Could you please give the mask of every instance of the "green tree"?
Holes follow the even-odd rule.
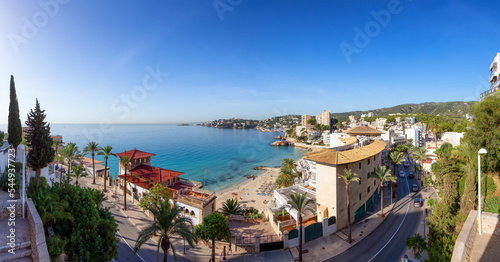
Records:
[[[213,212],[204,218],[202,224],[197,225],[195,228],[195,234],[198,238],[203,240],[207,242],[212,241],[212,256],[211,261],[215,261],[215,241],[216,239],[220,240],[224,240],[229,242],[232,235],[230,227],[228,223],[228,219],[223,215],[219,213]]]
[[[110,261],[117,258],[118,252],[118,244],[119,239],[117,237],[118,225],[108,208],[103,208],[101,203],[97,203],[98,199],[104,199],[103,193],[97,190],[89,188],[85,188],[67,183],[61,183],[60,186],[53,186],[46,189],[58,195],[61,201],[68,201],[68,206],[65,211],[71,214],[74,220],[66,219],[58,219],[54,226],[55,233],[64,239],[69,240],[65,248],[67,256],[67,261]]]
[[[124,167],[124,188],[123,190],[124,194],[124,206],[123,210],[127,210],[126,200],[127,192],[127,170],[131,164],[130,158],[126,157],[128,156],[122,156],[124,157],[120,157],[119,160],[120,164]]]
[[[60,199],[58,195],[51,192],[44,192],[44,190],[39,190],[31,197],[39,215],[45,227],[46,226],[53,225],[59,221],[65,219],[72,221],[74,220],[73,216],[69,213],[65,211],[69,206],[68,202]]]
[[[3,146],[4,142],[5,134],[3,131],[0,131],[0,147]]]
[[[14,78],[11,74],[10,83],[10,102],[9,106],[8,125],[8,143],[13,146],[13,148],[15,151],[15,155],[17,155],[17,146],[21,143],[22,139],[22,127],[20,118],[19,113],[19,109],[15,86]]]
[[[96,184],[95,178],[96,180],[95,169],[95,160],[94,158],[96,153],[100,152],[101,150],[101,148],[96,141],[92,141],[88,143],[84,149],[84,153],[82,154],[91,154],[93,171],[93,180],[92,184]]]
[[[344,126],[341,122],[337,122],[335,125],[337,129],[343,129],[344,127]]]
[[[350,212],[350,204],[349,187],[350,183],[355,182],[359,182],[360,180],[358,174],[354,173],[349,169],[344,169],[344,173],[343,175],[339,174],[337,175],[342,178],[345,184],[345,188],[346,192],[345,197],[346,195],[346,210],[347,210],[346,214],[346,218],[348,229],[348,243],[352,243],[351,229]]]
[[[370,177],[378,179],[380,183],[381,201],[381,212],[380,216],[382,217],[384,216],[383,209],[383,204],[384,192],[383,190],[384,182],[396,182],[396,177],[392,176],[391,175],[391,170],[386,168],[385,166],[379,166],[374,173],[371,173]]]
[[[181,211],[179,207],[170,204],[169,199],[166,199],[157,206],[153,205],[147,209],[154,215],[154,220],[152,224],[142,230],[139,235],[133,250],[135,255],[139,251],[140,247],[154,236],[158,235],[159,238],[157,250],[157,262],[159,259],[159,252],[160,246],[164,253],[163,261],[167,262],[167,253],[170,248],[172,248],[174,258],[177,262],[177,257],[175,247],[172,245],[171,240],[176,235],[181,237],[186,240],[191,247],[194,247],[194,244],[197,243],[197,239],[192,230],[192,222],[190,218],[181,216]]]
[[[297,211],[299,226],[299,262],[302,262],[302,227],[303,223],[302,218],[303,215],[308,211],[314,214],[315,212],[314,208],[312,208],[308,205],[315,205],[315,201],[312,199],[307,197],[307,193],[300,194],[302,193],[299,192],[294,193],[296,194],[289,194],[289,196],[290,200],[288,200],[288,204]]]
[[[434,135],[434,140],[436,149],[438,148],[437,143],[437,137],[440,129],[439,128],[439,124],[437,120],[436,119],[432,119],[429,124],[429,128],[432,132]]]
[[[424,160],[428,158],[427,151],[428,150],[424,147],[417,147],[413,149],[413,157],[420,166],[421,168]],[[420,176],[419,174],[419,179],[421,179]]]
[[[242,214],[242,210],[237,199],[228,198],[225,202],[223,202],[222,210],[225,216],[233,215],[240,215]]]
[[[168,188],[161,185],[161,184],[157,183],[152,187],[143,196],[139,201],[139,205],[143,210],[147,210],[151,207],[159,207],[160,203],[165,201],[165,199],[169,199],[171,198],[171,194]]]
[[[31,110],[28,116],[26,123],[28,127],[26,138],[28,145],[31,149],[28,151],[27,162],[28,166],[36,171],[37,187],[38,188],[39,179],[41,175],[41,169],[45,167],[54,160],[54,150],[52,147],[53,142],[50,133],[50,125],[45,121],[46,115],[44,114],[45,110],[41,110],[38,100],[36,100],[35,110]]]
[[[394,169],[393,170],[393,176],[396,177],[396,173],[395,173],[397,168],[396,167],[397,165],[402,163],[404,159],[404,156],[398,151],[395,150],[391,151],[387,158],[388,162],[392,164]]]
[[[74,160],[76,160],[79,156],[80,155],[79,150],[75,143],[71,142],[72,143],[68,143],[64,149],[60,152],[63,160],[64,159],[67,163],[68,165],[67,182],[69,182],[70,172],[72,169],[72,165]]]
[[[453,145],[449,143],[445,143],[440,146],[435,152],[438,158],[448,158],[451,156],[453,149]]]
[[[314,126],[316,123],[316,119],[315,118],[311,118],[307,120],[307,124]]]
[[[289,187],[293,185],[295,181],[293,176],[285,173],[280,173],[280,174],[276,180],[276,187],[279,188],[284,188]]]
[[[104,192],[107,192],[106,187],[107,182],[107,178],[108,168],[107,169],[108,158],[111,156],[117,156],[111,151],[113,150],[112,146],[109,146],[109,145],[102,148],[101,147],[101,151],[97,154],[100,155],[104,155],[105,162],[104,179]]]
[[[72,168],[73,174],[71,174],[71,176],[76,178],[75,186],[76,185],[78,185],[79,181],[78,183],[79,178],[88,176],[87,175],[87,173],[86,173],[81,165],[77,165]]]
[[[414,236],[407,237],[405,243],[408,248],[411,249],[416,259],[420,259],[421,258],[421,254],[425,251],[427,247],[427,243],[426,243],[424,238],[419,234],[417,233],[416,232]]]

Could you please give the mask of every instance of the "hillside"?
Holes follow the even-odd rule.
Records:
[[[355,111],[339,113],[332,113],[332,117],[335,117],[339,119],[346,119],[349,115],[354,115],[358,117],[369,112],[373,112],[375,117],[380,116],[386,116],[390,114],[395,114],[399,113],[404,114],[419,114],[417,113],[435,115],[451,117],[456,118],[464,118],[468,111],[470,106],[477,102],[475,101],[465,102],[457,101],[455,102],[429,102],[418,104],[403,104],[388,108],[384,108],[366,111]]]

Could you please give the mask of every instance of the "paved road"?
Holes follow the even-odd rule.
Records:
[[[414,197],[421,197],[420,191],[416,193],[411,192],[411,188],[412,184],[417,184],[416,178],[412,179],[408,178],[408,172],[414,167],[406,168],[398,164],[396,173],[398,176],[398,200],[392,212],[379,227],[355,246],[343,253],[326,261],[400,261],[401,256],[407,251],[405,244],[405,238],[416,233],[423,234],[424,227],[423,217],[424,207],[416,208],[412,205]],[[399,178],[399,171],[405,170],[406,178]],[[411,256],[411,252],[406,253]]]
[[[103,206],[109,208],[114,217],[119,229],[117,236],[120,240],[117,244],[118,246],[118,261],[126,261],[143,262],[156,261],[157,257],[156,253],[157,247],[155,241],[151,240],[143,245],[136,255],[133,254],[132,249],[134,246],[137,238],[139,234],[139,230],[131,220],[125,215],[121,209],[117,208],[114,204],[107,200],[103,202]],[[163,252],[160,248],[159,257],[159,261],[163,261]],[[189,261],[178,256],[178,262],[184,262]],[[87,186],[88,181],[83,180],[80,182],[83,186]],[[168,257],[168,261],[174,261],[174,257],[169,254]],[[177,252],[182,252],[182,250],[177,250]]]

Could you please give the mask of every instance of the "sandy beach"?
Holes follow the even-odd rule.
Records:
[[[258,176],[254,179],[248,179],[248,180],[229,188],[228,188],[216,193],[217,199],[216,204],[216,208],[218,209],[222,208],[222,204],[228,199],[232,198],[237,197],[240,205],[246,205],[246,207],[253,207],[259,210],[259,211],[263,210],[267,203],[273,199],[273,194],[272,190],[274,183],[276,179],[279,174],[279,168],[267,168],[267,167],[263,169],[264,173]],[[261,196],[263,195],[257,195],[260,191],[261,187],[264,187],[264,189],[268,189],[269,195]],[[273,183],[272,186],[268,184]]]

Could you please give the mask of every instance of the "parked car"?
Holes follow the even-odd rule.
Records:
[[[408,161],[405,161],[404,164],[403,164],[405,168],[408,168],[410,165]]]
[[[404,178],[405,176],[404,171],[400,171],[399,174],[400,177]]]
[[[420,207],[423,205],[422,201],[423,203],[423,199],[419,198],[415,198],[414,201],[414,207]]]
[[[409,172],[409,178],[414,178],[414,173],[413,172]]]
[[[412,190],[413,192],[417,192],[418,190],[418,188],[417,184],[413,184],[412,186]]]

